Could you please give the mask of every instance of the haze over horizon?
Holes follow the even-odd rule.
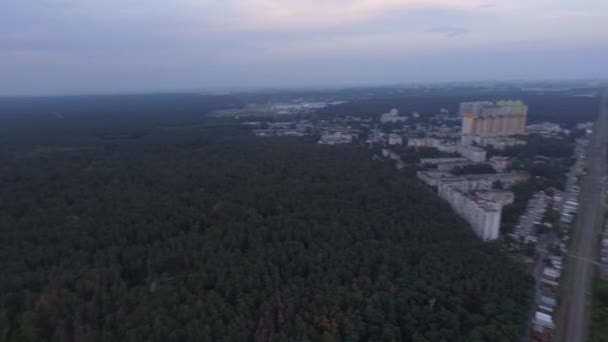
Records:
[[[152,91],[180,89],[317,86],[480,80],[607,78],[608,71],[603,64],[608,58],[608,2],[601,0],[516,0],[505,2],[486,0],[262,0],[173,0],[169,6],[165,1],[108,0],[104,1],[50,0],[30,1],[4,0],[0,8],[0,95],[25,95]]]

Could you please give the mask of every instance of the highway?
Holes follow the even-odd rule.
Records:
[[[607,175],[606,146],[608,142],[608,92],[602,97],[599,117],[594,128],[591,142],[587,154],[587,166],[588,173],[584,178],[580,201],[580,209],[573,233],[574,235],[570,253],[573,257],[569,259],[568,266],[566,270],[568,279],[564,295],[565,312],[562,329],[557,330],[560,335],[556,336],[558,340],[570,342],[585,342],[588,335],[590,299],[589,293],[592,289],[592,283],[595,267],[593,263],[597,258],[596,251],[599,232],[601,228],[604,211],[603,202],[603,178]]]

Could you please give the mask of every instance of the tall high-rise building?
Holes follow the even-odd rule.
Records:
[[[500,101],[495,103],[489,102],[472,102],[460,104],[460,112],[462,116],[462,134],[485,137],[492,137],[522,134],[526,133],[527,116],[528,108],[522,101]]]

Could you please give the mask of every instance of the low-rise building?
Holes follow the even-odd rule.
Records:
[[[526,141],[514,138],[508,137],[486,137],[465,135],[461,137],[461,144],[466,146],[470,146],[475,143],[479,146],[486,147],[490,146],[498,150],[503,150],[509,147],[524,145],[526,145]]]
[[[319,144],[332,145],[341,144],[352,143],[353,139],[353,135],[349,134],[345,134],[340,132],[335,132],[337,133],[330,133],[322,135],[318,143]]]
[[[403,143],[403,139],[401,135],[395,133],[391,133],[388,137],[388,141],[389,145],[402,145]]]
[[[542,122],[544,123],[528,125],[527,129],[528,133],[537,133],[541,134],[548,133],[557,133],[562,131],[562,130],[559,124],[547,122]]]
[[[381,123],[394,123],[403,122],[407,121],[408,118],[399,116],[399,112],[397,109],[393,109],[388,113],[382,114],[380,119]]]
[[[423,138],[409,138],[408,141],[408,147],[433,147],[437,148],[441,145],[441,141],[442,140],[434,138],[427,137]]]
[[[437,166],[436,164],[437,170],[444,171],[450,171],[454,169],[455,168],[460,168],[477,164],[470,161],[461,161],[459,162],[453,162],[437,164]]]
[[[304,133],[310,133],[314,131],[314,124],[308,121],[303,121],[296,124],[296,128],[299,132]]]
[[[482,148],[473,146],[460,145],[458,146],[458,150],[457,152],[469,160],[477,163],[486,161],[487,155],[486,151]]]
[[[491,158],[490,159],[490,164],[495,171],[499,172],[503,172],[509,167],[511,163],[510,158],[502,156],[495,156]]]
[[[456,153],[458,150],[458,144],[452,143],[442,143],[436,146],[436,148],[440,151],[448,153]]]
[[[463,157],[450,157],[446,158],[421,158],[420,160],[420,164],[425,165],[435,165],[447,163],[460,162],[468,162],[468,159],[467,159]]]

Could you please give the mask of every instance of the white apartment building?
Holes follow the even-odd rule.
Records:
[[[484,241],[490,241],[498,238],[500,231],[500,224],[502,212],[502,204],[498,202],[489,201],[471,194],[466,191],[461,190],[459,186],[440,186],[440,197],[447,201],[457,214],[470,224],[474,232],[478,236]]]
[[[428,184],[437,184],[438,195],[449,203],[456,213],[470,224],[477,235],[485,241],[497,239],[499,235],[502,210],[503,206],[514,203],[514,193],[510,191],[493,189],[495,181],[500,180],[507,188],[517,182],[529,178],[527,173],[514,173],[479,175],[470,175],[458,177],[450,177],[445,172],[418,172],[418,178]]]

